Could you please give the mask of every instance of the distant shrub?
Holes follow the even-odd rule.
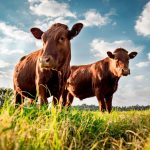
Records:
[[[12,98],[13,92],[14,91],[10,88],[0,88],[0,107],[2,107],[2,106],[5,101],[10,99],[11,96]]]
[[[150,109],[150,105],[144,106],[136,105],[134,106],[113,106],[113,111],[124,111],[139,110],[149,110]],[[72,107],[77,108],[80,110],[85,110],[94,111],[98,111],[99,109],[99,107],[94,105],[89,105],[84,104],[80,105],[74,106]]]

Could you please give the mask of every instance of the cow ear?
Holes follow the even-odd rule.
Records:
[[[31,30],[30,30],[34,37],[38,39],[41,39],[41,37],[44,32],[42,31],[38,28],[31,28]]]
[[[83,27],[83,24],[81,23],[78,23],[74,24],[72,28],[69,32],[69,38],[71,39],[78,35]]]
[[[112,52],[108,51],[107,54],[110,58],[114,59],[115,57],[115,56]]]
[[[129,58],[132,59],[137,55],[137,52],[132,52],[129,54]]]

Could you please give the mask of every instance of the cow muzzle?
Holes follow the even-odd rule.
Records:
[[[130,73],[130,69],[126,68],[128,69],[123,68],[125,69],[122,69],[122,75],[125,76],[129,75]]]
[[[55,69],[56,68],[56,64],[52,56],[48,55],[50,56],[44,56],[39,58],[40,67],[43,69]]]

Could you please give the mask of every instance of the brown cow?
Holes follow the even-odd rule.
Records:
[[[42,39],[43,45],[41,49],[21,58],[19,63],[16,65],[13,78],[14,86],[15,101],[15,105],[17,104],[21,104],[23,99],[26,97],[33,100],[37,97],[41,106],[43,103],[48,103],[47,98],[52,95],[54,96],[53,101],[55,105],[58,99],[59,100],[61,94],[64,89],[67,79],[70,73],[71,48],[70,44],[70,40],[77,35],[78,35],[83,26],[83,24],[79,23],[75,24],[70,31],[67,26],[63,24],[57,23],[51,26],[46,32],[44,32],[37,28],[32,28],[31,31],[35,38],[40,39]]]
[[[112,106],[112,100],[114,92],[117,90],[118,82],[121,76],[126,76],[130,74],[129,63],[129,59],[130,59],[134,58],[137,54],[137,52],[131,52],[129,55],[127,50],[122,48],[118,48],[112,53],[108,51],[107,53],[108,57],[102,60],[96,62],[92,64],[77,66],[72,66],[71,68],[71,72],[70,76],[67,81],[67,86],[65,91],[63,94],[63,101],[64,105],[68,107],[72,104],[74,96],[75,97],[76,97],[80,99],[80,100],[91,97],[96,96],[99,104],[99,107],[100,111],[104,111],[107,109],[108,112],[111,112]]]

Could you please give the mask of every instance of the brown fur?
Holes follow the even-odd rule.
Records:
[[[13,78],[14,86],[15,101],[15,105],[17,104],[21,104],[24,98],[26,97],[30,99],[31,101],[37,97],[41,105],[48,102],[46,98],[52,95],[53,97],[54,95],[53,102],[55,105],[59,100],[65,86],[67,78],[69,77],[70,71],[71,50],[70,45],[70,39],[71,39],[79,33],[82,28],[83,25],[80,23],[75,24],[71,30],[70,29],[69,31],[67,26],[63,24],[58,23],[53,25],[45,32],[44,32],[37,28],[32,28],[31,31],[34,36],[38,39],[42,39],[43,43],[43,48],[27,55],[21,58],[18,64],[16,65]],[[46,68],[44,63],[46,63],[45,59],[45,58],[50,60],[47,66],[47,64],[46,64]],[[39,62],[41,58],[42,62]],[[43,60],[45,61],[43,64]]]
[[[102,60],[96,62],[92,64],[77,66],[72,66],[71,69],[71,73],[67,81],[67,84],[65,92],[63,93],[64,105],[68,107],[72,104],[73,100],[73,97],[76,97],[80,99],[80,100],[91,97],[96,96],[98,101],[100,110],[103,111],[108,110],[108,112],[111,112],[112,106],[112,98],[114,93],[117,89],[119,80],[122,75],[128,75],[126,74],[122,74],[125,72],[120,73],[120,67],[123,71],[123,69],[128,69],[128,60],[131,58],[135,57],[137,53],[133,52],[128,55],[128,51],[125,50],[121,48],[120,48],[116,50],[115,50],[113,55],[110,51],[109,54],[111,54],[112,58],[108,57]]]

